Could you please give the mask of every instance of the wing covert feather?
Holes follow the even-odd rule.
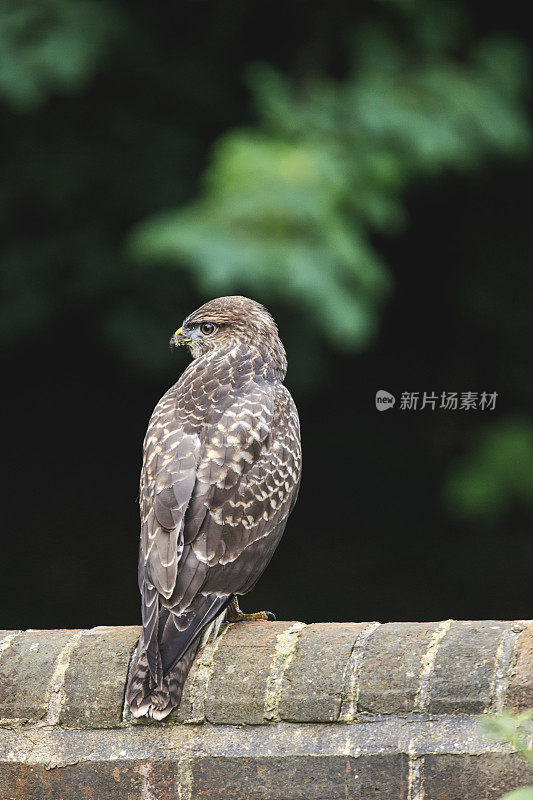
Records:
[[[228,398],[223,409],[194,433],[186,425],[176,428],[175,407],[162,399],[163,408],[149,427],[145,443],[145,461],[141,481],[142,534],[141,547],[145,579],[157,590],[161,612],[168,612],[167,622],[160,631],[159,647],[164,653],[164,666],[179,658],[219,602],[214,600],[247,591],[261,575],[281,538],[300,478],[300,450],[298,417],[292,398],[284,386],[252,383],[244,394]],[[152,643],[148,653],[148,662],[152,671],[154,647]],[[154,638],[156,633],[152,622],[150,629]]]

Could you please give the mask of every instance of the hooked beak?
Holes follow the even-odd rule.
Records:
[[[173,335],[170,340],[170,347],[177,347],[181,345],[185,345],[191,341],[193,341],[189,338],[185,338],[183,335],[183,329],[181,326]]]

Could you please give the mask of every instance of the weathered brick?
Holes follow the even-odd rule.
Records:
[[[189,760],[185,774],[178,761],[93,761],[48,769],[42,766],[16,763],[5,764],[0,767],[0,789],[2,800],[117,800],[145,800],[150,797],[159,800],[173,800],[182,795],[195,800],[336,800],[388,800],[392,797],[399,800],[407,797],[407,774],[406,757],[402,754],[351,757],[347,756],[225,757],[200,757]]]
[[[533,772],[520,755],[503,753],[484,753],[479,755],[453,754],[433,754],[425,756],[423,769],[424,777],[424,796],[430,800],[497,800],[505,793],[524,785],[533,782]]]
[[[516,710],[520,710],[533,707],[533,622],[519,635],[515,647],[515,662],[512,671],[507,694],[507,704]]]
[[[76,634],[76,631],[37,630],[25,632],[15,638],[10,645],[0,656],[0,719],[34,722],[42,719],[46,716],[50,699],[51,682],[61,654]]]
[[[428,649],[432,637],[438,627],[438,623],[386,623],[376,629],[367,643],[360,671],[358,710],[374,713],[403,713],[413,711],[417,691],[420,685],[422,669],[422,660]]]
[[[220,758],[206,757],[194,760],[191,765],[193,796],[196,800],[282,800],[388,800],[402,800],[407,797],[407,771],[406,758],[403,754],[391,754],[354,757],[350,756],[307,756]]]
[[[463,713],[481,713],[489,707],[495,672],[497,652],[503,636],[512,626],[511,622],[491,621],[454,622],[443,639],[437,652],[433,672],[430,679],[430,699],[428,709],[430,713],[446,714]]]
[[[124,699],[124,689],[132,653],[136,645],[140,631],[138,625],[129,627],[107,627],[97,628],[84,632],[71,658],[70,666],[66,673],[64,683],[64,699],[60,716],[60,724],[65,727],[98,728],[113,727],[120,723]]]
[[[223,637],[208,646],[193,666],[184,691],[182,707],[170,717],[175,724],[151,722],[149,729],[120,722],[124,683],[139,628],[99,629],[92,631],[29,631],[10,640],[0,655],[0,716],[8,721],[0,730],[0,800],[121,800],[221,798],[232,800],[320,800],[424,797],[428,800],[495,800],[504,792],[533,780],[533,775],[521,757],[508,753],[481,735],[476,714],[490,706],[491,690],[500,704],[512,663],[507,699],[520,708],[531,698],[533,649],[532,628],[518,635],[523,623],[479,622],[447,623],[391,623],[379,627],[357,624],[303,626],[292,623],[247,623],[230,626]],[[218,724],[179,726],[182,713],[188,719]],[[352,719],[356,698],[359,709],[376,715]],[[340,698],[350,705],[349,713],[338,714]],[[271,726],[262,723],[282,717],[291,720]],[[430,713],[403,717],[412,710]],[[9,725],[11,719],[30,723]],[[405,752],[417,754],[412,762]]]
[[[256,623],[242,622],[230,626],[217,649],[205,703],[205,715],[208,722],[231,724],[260,724],[264,722],[264,711],[266,688],[273,657],[276,651],[277,637],[290,629],[295,624],[291,622],[272,622]]]
[[[307,722],[320,721],[335,721],[339,715],[345,672],[354,644],[367,623],[316,623],[307,626],[300,632],[293,658],[284,675],[279,713],[283,720]]]
[[[145,800],[153,798],[159,800],[176,800],[176,777],[178,768],[176,762],[162,762],[114,760],[105,762],[94,761],[47,769],[40,765],[29,765],[17,763],[0,765],[0,797],[4,800]]]

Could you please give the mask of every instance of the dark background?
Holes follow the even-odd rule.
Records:
[[[259,124],[243,74],[251,61],[269,62],[298,87],[311,74],[346,81],[348,34],[371,19],[379,27],[389,25],[390,4],[315,3],[255,4],[235,2],[137,3],[99,5],[105,19],[82,22],[80,40],[95,38],[88,65],[61,77],[23,82],[24,68],[32,78],[30,52],[58,20],[25,3],[29,16],[13,34],[13,20],[0,19],[0,50],[12,36],[13,75],[0,77],[4,179],[0,191],[4,298],[1,320],[7,353],[3,370],[3,628],[86,627],[104,624],[132,624],[140,620],[136,572],[138,537],[137,487],[143,435],[153,406],[188,363],[186,351],[169,352],[167,340],[186,314],[213,295],[184,258],[139,261],[132,255],[131,232],[153,214],[188,203],[197,195],[214,141],[236,126]],[[407,223],[396,231],[369,229],[369,241],[387,267],[391,285],[387,300],[376,310],[377,334],[346,349],[328,335],[327,325],[293,295],[236,281],[226,293],[244,292],[265,303],[276,317],[290,358],[287,380],[301,415],[305,467],[299,500],[276,555],[257,587],[242,604],[245,610],[272,609],[281,620],[430,620],[446,618],[525,618],[530,616],[533,494],[532,392],[531,155],[519,146],[516,153],[491,150],[472,169],[446,168],[412,177],[401,190]],[[511,2],[492,10],[483,3],[463,5],[468,21],[463,42],[503,33],[520,46],[529,28],[525,5]],[[496,411],[401,411],[398,406],[401,391],[498,391]],[[378,413],[373,396],[382,387],[397,395],[396,408]],[[514,102],[526,113],[528,77]]]

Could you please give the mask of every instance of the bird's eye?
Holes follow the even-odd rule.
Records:
[[[200,327],[201,333],[207,336],[212,334],[215,332],[216,328],[215,324],[214,324],[210,322],[203,322]]]

